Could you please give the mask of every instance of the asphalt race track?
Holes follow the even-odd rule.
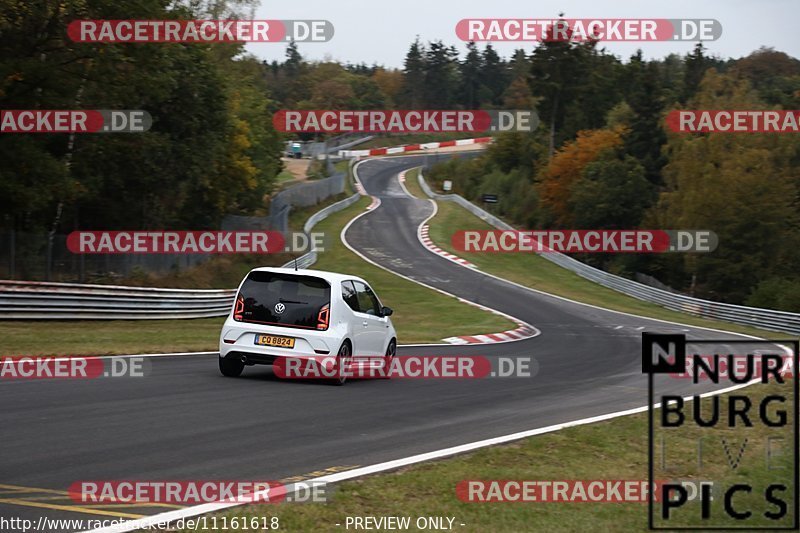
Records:
[[[0,380],[0,517],[114,518],[114,514],[147,515],[168,511],[173,507],[115,507],[98,516],[75,510],[61,492],[78,480],[171,480],[216,479],[273,480],[371,464],[497,436],[646,405],[646,380],[641,371],[641,331],[682,332],[691,338],[735,338],[724,334],[611,312],[536,293],[459,266],[426,250],[416,239],[417,226],[433,212],[430,201],[408,198],[397,183],[398,171],[422,164],[422,156],[367,161],[358,166],[358,174],[368,193],[381,198],[381,206],[356,220],[345,233],[348,243],[376,263],[411,278],[526,321],[542,331],[538,337],[518,342],[481,346],[401,347],[398,355],[462,354],[535,358],[539,370],[530,378],[463,380],[362,380],[338,388],[325,383],[276,380],[269,367],[248,367],[240,379],[225,378],[218,373],[216,355],[152,358],[146,377],[85,380]],[[673,379],[663,385],[678,390],[682,381]]]

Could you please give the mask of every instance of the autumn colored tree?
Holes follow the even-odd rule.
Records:
[[[396,107],[399,103],[403,86],[403,73],[399,70],[380,67],[371,75],[373,80],[386,98],[387,107]]]
[[[596,160],[603,151],[620,146],[623,142],[622,138],[623,130],[589,130],[578,132],[577,138],[561,147],[550,160],[539,176],[539,192],[543,206],[549,210],[553,217],[552,224],[559,227],[572,227],[575,222],[575,217],[571,207],[571,199],[574,184],[579,180],[585,168],[591,163]]]

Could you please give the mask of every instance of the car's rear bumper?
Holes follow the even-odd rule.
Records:
[[[258,325],[228,321],[223,327],[220,338],[219,349],[220,357],[226,357],[231,355],[238,358],[245,357],[249,364],[272,364],[276,358],[314,358],[336,354],[342,341],[346,336],[346,332],[341,328],[334,326],[325,331],[290,328],[266,327]],[[260,345],[254,342],[259,334],[267,334],[291,337],[295,339],[295,344],[293,348]]]
[[[233,351],[228,351],[224,358],[237,360],[247,365],[272,365],[279,356],[270,354],[249,352],[244,351],[232,350]]]

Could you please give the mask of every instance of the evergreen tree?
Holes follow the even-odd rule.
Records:
[[[460,82],[457,61],[458,54],[455,48],[446,46],[442,41],[435,41],[429,43],[424,56],[424,67],[423,104],[426,109],[448,109],[454,107]]]
[[[409,109],[417,109],[421,107],[423,103],[423,95],[425,79],[425,49],[417,37],[411,45],[404,61],[402,98],[403,105]]]
[[[659,68],[655,63],[644,63],[640,49],[631,59],[627,69],[631,87],[627,101],[633,113],[628,132],[625,136],[625,148],[627,153],[636,158],[644,168],[646,178],[654,185],[662,185],[661,170],[666,161],[662,154],[662,146],[667,142],[663,127],[663,102]]]
[[[467,53],[465,59],[460,63],[461,83],[461,88],[459,101],[464,108],[469,109],[474,109],[480,107],[481,91],[481,75],[484,67],[483,63],[483,59],[474,42],[467,43]]]
[[[487,44],[483,52],[483,68],[481,74],[481,85],[487,89],[488,93],[485,98],[494,106],[498,106],[502,105],[503,95],[510,81],[507,71],[507,66],[491,45]]]

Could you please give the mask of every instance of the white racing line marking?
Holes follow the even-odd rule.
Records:
[[[557,431],[564,429],[603,421],[647,411],[648,405],[634,408],[524,431],[447,448],[359,468],[345,472],[304,480],[304,483],[319,482],[334,483],[363,476],[396,469],[409,465],[459,454],[490,446]],[[117,526],[95,529],[85,533],[122,533],[163,523],[223,510],[243,504],[231,503],[213,503],[189,507],[123,523]],[[482,274],[513,284],[526,290],[576,304],[633,317],[665,323],[741,336],[747,338],[764,340],[754,336],[717,329],[680,323],[608,309],[529,288],[481,271]],[[750,382],[698,395],[701,399],[731,392],[759,382],[758,378]],[[354,221],[373,211],[365,211],[350,221],[341,232],[340,237],[347,247],[363,258],[359,253],[352,249],[344,238],[345,231]],[[294,492],[295,485],[287,485],[287,493]],[[427,287],[420,282],[392,272],[394,274]],[[684,401],[693,401],[693,396],[687,396]],[[439,292],[448,293],[432,287],[428,287]],[[360,183],[354,168],[354,174],[359,185]],[[653,408],[659,408],[661,403],[656,403]],[[790,352],[786,346],[781,347]],[[391,271],[381,266],[384,270]],[[188,353],[181,355],[192,355]]]

